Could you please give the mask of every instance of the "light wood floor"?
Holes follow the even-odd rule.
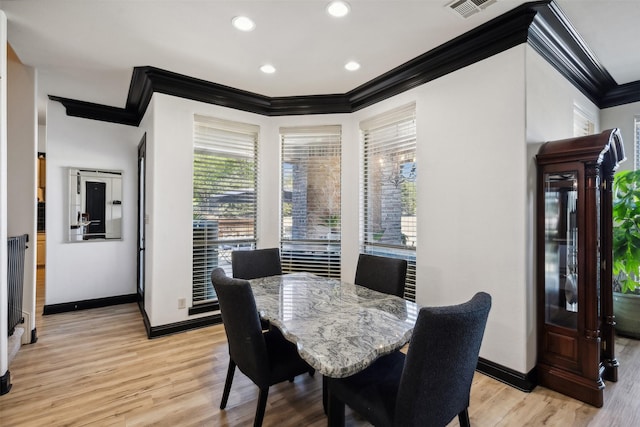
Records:
[[[219,406],[228,360],[227,346],[223,326],[215,326],[151,340],[147,339],[141,316],[135,303],[118,306],[39,317],[37,323],[39,342],[23,347],[10,366],[12,390],[0,398],[0,426],[252,426],[258,389],[237,370],[226,411],[220,411]],[[496,426],[640,426],[640,343],[621,338],[616,343],[621,366],[619,383],[607,383],[604,408],[597,409],[538,386],[532,393],[523,393],[479,373],[475,377],[471,393],[470,417],[473,427]],[[270,388],[264,426],[326,426],[321,404],[321,376],[296,378],[293,384],[286,382]],[[369,425],[347,409],[347,426],[364,426]],[[42,297],[39,291],[38,305],[41,313]],[[449,426],[459,425],[455,419]]]

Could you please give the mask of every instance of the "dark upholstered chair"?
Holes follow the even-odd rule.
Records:
[[[491,296],[481,291],[468,302],[458,305],[442,307],[425,307],[420,310],[407,354],[396,352],[379,359],[363,371],[347,378],[338,379],[328,378],[329,404],[329,426],[344,425],[344,407],[345,403],[375,426],[419,427],[443,427],[458,415],[460,426],[470,426],[468,411],[471,385],[491,304]]]
[[[233,251],[231,255],[233,277],[249,280],[257,278],[278,275],[282,275],[282,270],[279,248],[266,248],[268,249],[244,250]]]
[[[265,248],[267,249],[243,250],[232,251],[231,256],[233,277],[248,280],[263,277],[278,275],[282,274],[281,262],[279,248]],[[264,331],[270,329],[270,323],[266,320],[261,319],[261,326]]]
[[[261,426],[265,411],[269,386],[285,381],[292,381],[295,376],[313,370],[300,356],[294,344],[286,340],[276,328],[266,332],[262,331],[253,293],[248,280],[228,278],[223,269],[217,268],[212,271],[211,280],[217,294],[228,343],[230,359],[220,408],[224,410],[228,399],[236,366],[260,388],[254,426]]]
[[[367,287],[380,292],[403,297],[407,267],[407,261],[402,259],[398,259],[365,254],[360,254],[358,261],[355,278],[355,284]]]
[[[360,254],[357,265],[354,283],[380,292],[398,296],[402,298],[404,294],[407,266],[407,261],[402,259],[393,258],[364,254]],[[326,414],[327,400],[326,378],[323,378],[323,406]]]

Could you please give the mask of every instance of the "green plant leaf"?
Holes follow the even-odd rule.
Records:
[[[629,293],[638,293],[640,289],[640,170],[631,171],[625,170],[616,173],[614,177],[613,194],[614,199],[612,212],[614,225],[613,234],[613,273],[616,281],[620,286],[622,292]]]

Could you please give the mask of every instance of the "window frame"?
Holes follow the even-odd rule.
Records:
[[[256,248],[258,232],[257,228],[259,175],[258,164],[258,145],[260,129],[257,125],[226,120],[195,114],[194,118],[192,183],[193,214],[192,223],[192,293],[189,315],[218,309],[217,297],[210,283],[211,270],[216,267],[223,267],[229,276],[231,274],[231,250]],[[207,194],[207,201],[197,206],[196,201],[201,191]],[[239,179],[248,166],[253,173],[245,179]],[[211,176],[205,170],[214,170],[217,166],[226,168]]]
[[[279,131],[281,155],[280,160],[281,183],[280,204],[280,247],[283,273],[306,271],[325,277],[341,278],[341,245],[342,137],[341,125],[319,125],[315,126],[281,127]],[[291,160],[297,157],[297,168]],[[315,202],[311,197],[319,198]],[[285,214],[290,210],[291,216]]]
[[[417,197],[417,179],[418,175],[417,146],[416,104],[413,102],[364,120],[360,124],[362,162],[360,182],[360,246],[363,253],[404,259],[408,261],[407,277],[405,285],[405,299],[415,301],[416,256],[418,215],[416,203]],[[373,210],[377,208],[374,201],[383,197],[370,188],[375,187],[380,188],[379,192],[386,191],[393,198],[400,199],[400,221],[391,219],[393,232],[385,240],[386,226],[383,231],[381,222],[379,234],[373,228]],[[407,199],[403,200],[404,183],[411,183],[413,204],[413,221],[406,221],[403,214],[407,208]],[[391,217],[397,210],[390,201]],[[383,213],[384,208],[380,207],[379,217],[390,216]],[[406,172],[405,164],[412,164],[410,172]],[[395,192],[389,183],[396,189],[400,188],[400,192]]]
[[[575,137],[586,136],[594,134],[596,130],[595,127],[595,119],[587,110],[576,103],[574,103],[573,108],[573,136]]]

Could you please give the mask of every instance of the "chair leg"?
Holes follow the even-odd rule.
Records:
[[[468,408],[465,408],[463,411],[458,414],[458,416],[460,427],[470,427],[470,421],[468,412]]]
[[[328,427],[344,427],[345,423],[345,404],[329,392],[328,393],[328,413],[327,415]]]
[[[255,418],[254,423],[254,427],[261,427],[265,413],[266,405],[268,394],[269,388],[263,388],[265,389],[260,389],[259,394],[258,401]]]
[[[327,381],[327,377],[323,375],[322,380],[322,397],[323,409],[326,416],[328,413],[328,395],[327,386],[328,388]]]
[[[220,409],[224,409],[226,406],[230,391],[235,371],[236,365],[234,361],[230,359],[228,369],[227,375],[224,388],[222,399],[220,406]]]

